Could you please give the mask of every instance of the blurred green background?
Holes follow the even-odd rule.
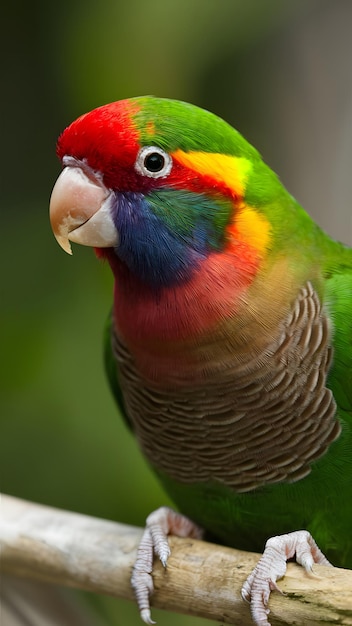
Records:
[[[151,94],[191,101],[224,117],[246,136],[259,150],[295,196],[326,231],[346,243],[352,243],[351,200],[352,129],[352,3],[348,0],[160,0],[149,2],[141,0],[74,0],[58,3],[25,0],[5,4],[2,9],[1,100],[2,113],[1,186],[1,410],[0,471],[2,491],[23,498],[141,526],[150,510],[169,502],[140,455],[131,436],[119,418],[104,377],[102,362],[102,330],[111,302],[112,281],[108,267],[98,262],[91,250],[75,247],[73,259],[64,254],[53,239],[48,220],[48,201],[60,166],[55,155],[55,141],[61,130],[79,114],[107,102],[136,95]],[[130,603],[100,597],[96,603],[107,624],[140,624],[136,608]],[[159,624],[196,624],[197,620],[155,612]]]

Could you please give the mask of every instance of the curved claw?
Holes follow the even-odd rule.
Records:
[[[142,620],[149,625],[155,623],[151,618],[150,603],[149,599],[154,590],[152,575],[154,553],[158,556],[164,568],[166,568],[168,559],[171,553],[167,536],[171,534],[181,537],[186,537],[201,538],[202,534],[202,530],[188,518],[178,513],[167,507],[161,507],[149,515],[146,521],[146,526],[137,550],[137,556],[133,569],[131,579],[131,584],[133,588]]]
[[[283,593],[279,588],[276,581],[284,576],[286,571],[286,560],[296,555],[296,561],[304,567],[307,572],[311,574],[313,564],[318,563],[326,565],[331,565],[319,548],[309,532],[302,530],[279,536],[272,537],[267,541],[263,555],[243,585],[241,593],[243,599],[251,603],[251,612],[254,623],[258,626],[270,626],[267,616],[270,611],[267,607],[271,591],[275,590]]]

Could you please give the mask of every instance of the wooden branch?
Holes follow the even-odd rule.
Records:
[[[0,539],[1,543],[1,564],[4,571],[20,576],[128,599],[133,599],[129,580],[142,530],[138,528],[43,506],[3,495],[1,501]],[[155,592],[152,597],[152,606],[169,610],[203,617],[240,626],[251,625],[249,607],[240,597],[241,585],[259,557],[255,554],[239,551],[199,541],[170,537],[172,552],[166,572],[156,561],[154,572]],[[308,577],[298,565],[289,563],[286,577],[279,583],[286,596],[273,592],[270,601],[270,620],[273,626],[294,624],[302,626],[335,625],[352,625],[352,571],[320,566],[315,567],[316,577]]]

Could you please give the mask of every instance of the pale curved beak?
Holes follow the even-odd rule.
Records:
[[[83,245],[95,247],[115,247],[118,243],[118,234],[111,215],[111,208],[113,197],[113,192],[105,186],[99,174],[95,172],[85,164],[71,157],[64,157],[63,162],[66,166],[58,178],[52,192],[50,202],[50,219],[53,232],[58,243],[67,253],[72,254],[70,241]]]

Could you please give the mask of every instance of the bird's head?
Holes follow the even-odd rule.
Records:
[[[261,207],[271,202],[280,187],[275,176],[263,163],[258,153],[239,133],[218,117],[197,107],[182,102],[151,97],[140,97],[108,104],[83,115],[66,128],[59,139],[57,151],[64,168],[53,189],[50,206],[51,224],[57,240],[64,250],[71,252],[70,241],[96,248],[100,256],[115,257],[142,282],[154,286],[168,286],[186,280],[210,255],[231,254],[242,264],[249,263],[256,267],[265,254],[270,242],[270,224]]]

